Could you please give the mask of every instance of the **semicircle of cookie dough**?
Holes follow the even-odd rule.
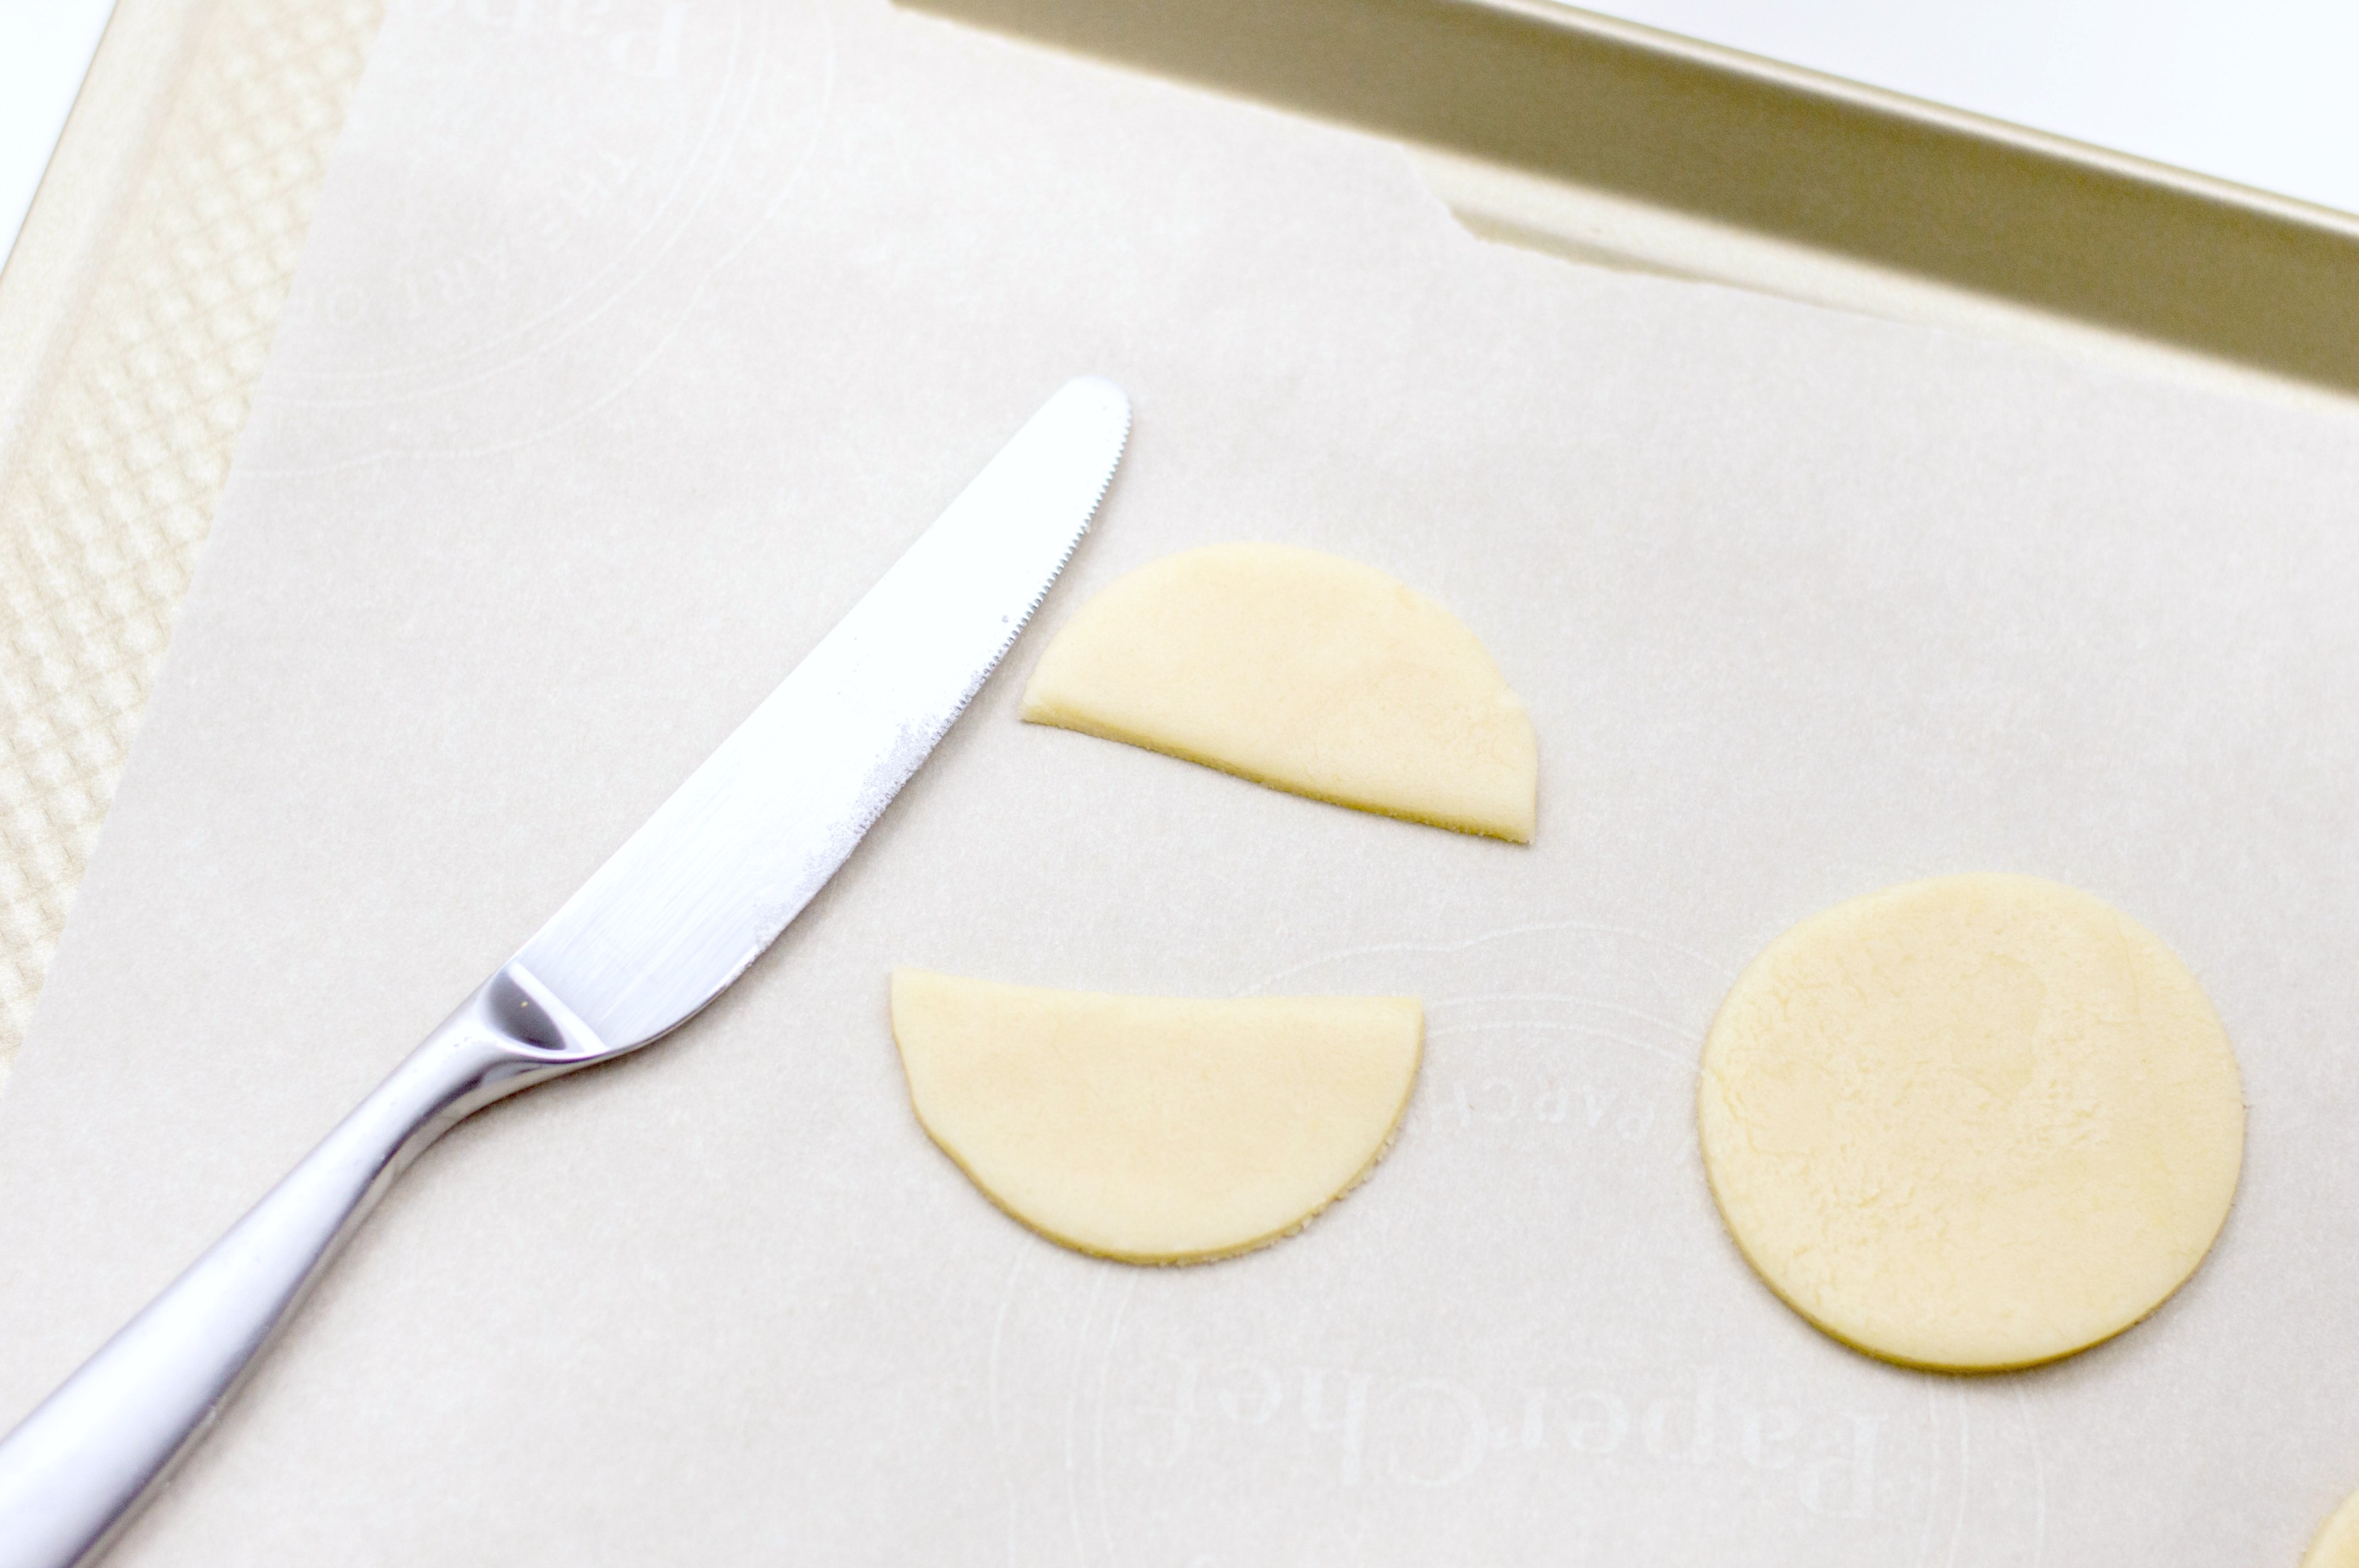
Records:
[[[1973,874],[1906,885],[1843,903],[1802,921],[1772,942],[1739,977],[1709,1029],[1698,1095],[1701,1155],[1713,1195],[1736,1245],[1772,1290],[1813,1323],[1856,1348],[1897,1363],[1949,1370],[1996,1370],[2055,1360],[2108,1338],[2145,1318],[2193,1273],[2225,1220],[2239,1178],[2245,1119],[2237,1069],[2222,1023],[2191,974],[2156,935],[2091,895],[2031,877]]]
[[[919,1123],[993,1203],[1050,1239],[1093,1255],[1141,1264],[1203,1261],[1249,1250],[1288,1236],[1362,1180],[1383,1155],[1408,1102],[1422,1052],[1422,1009],[1413,997],[1334,996],[1198,1000],[1045,990],[899,968],[891,976],[891,1020]]]
[[[1449,612],[1380,571],[1334,555],[1288,546],[1239,542],[1194,549],[1148,563],[1105,588],[1062,626],[1037,663],[1023,698],[1022,717],[1166,753],[1300,795],[1481,835],[1529,843],[1536,821],[1538,751],[1529,715],[1479,639]]]

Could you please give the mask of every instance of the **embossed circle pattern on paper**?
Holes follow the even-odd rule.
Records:
[[[337,156],[372,165],[367,204],[341,211],[321,229],[364,254],[317,270],[335,282],[297,288],[285,316],[307,323],[277,361],[274,418],[303,423],[305,466],[331,467],[399,452],[484,452],[547,435],[614,397],[664,350],[713,275],[733,261],[797,189],[828,116],[835,57],[825,9],[734,0],[705,6],[649,0],[401,0],[389,16],[371,70],[405,94],[432,94],[440,105],[430,145],[379,132],[365,86]],[[476,33],[467,50],[448,48],[451,28]]]
[[[1527,1560],[1536,1546],[1563,1562],[1710,1562],[1741,1544],[1746,1560],[2035,1568],[2044,1554],[2046,1500],[2038,1432],[2015,1384],[1929,1377],[1853,1355],[1810,1330],[1760,1290],[1725,1244],[1698,1170],[1690,1120],[1697,1007],[1731,978],[1703,957],[1636,932],[1566,923],[1323,957],[1272,974],[1262,990],[1401,990],[1427,1000],[1427,1067],[1385,1172],[1290,1247],[1191,1271],[1114,1269],[1023,1240],[995,1301],[987,1385],[1010,1560],[1110,1564]]]

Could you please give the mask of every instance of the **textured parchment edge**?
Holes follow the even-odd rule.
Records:
[[[0,1073],[14,1058],[102,823],[219,499],[345,112],[384,14],[385,0],[216,0],[209,5],[124,0],[67,135],[82,145],[76,179],[46,181],[28,223],[58,235],[47,267],[15,267],[5,283],[27,328],[8,419],[0,428]],[[113,172],[121,200],[91,188]]]

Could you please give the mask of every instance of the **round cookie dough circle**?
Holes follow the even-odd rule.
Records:
[[[2193,1272],[2225,1219],[2239,1175],[2245,1119],[2237,1070],[2220,1020],[2190,974],[2154,934],[2088,894],[2028,876],[1968,875],[1906,885],[1844,903],[1803,921],[1772,942],[1741,975],[1714,1018],[1704,1051],[1699,1096],[1700,1147],[1713,1196],[1744,1256],[1779,1296],[1823,1331],[1869,1354],[1904,1364],[1951,1370],[2001,1369],[2052,1360],[2111,1337],[2151,1312]]]

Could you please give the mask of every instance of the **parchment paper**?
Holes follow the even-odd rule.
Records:
[[[2359,448],[2352,425],[2113,378],[2023,351],[1486,247],[1452,226],[1388,147],[849,0],[663,5],[413,0],[391,19],[353,116],[227,505],[0,1118],[0,1411],[12,1421],[219,1232],[642,820],[1068,374],[1114,374],[1136,399],[1135,445],[1104,514],[1034,633],[827,892],[708,1017],[641,1057],[532,1093],[460,1129],[406,1178],[118,1560],[125,1563],[1901,1564],[2283,1564],[2359,1474],[2354,989]],[[1711,1210],[1690,1130],[1695,1051],[1733,971],[1798,917],[1892,881],[1974,867],[2042,873],[2112,898],[2176,946],[2229,1020],[2252,1106],[2245,1185],[2214,1257],[2149,1323],[2048,1371],[1966,1380],[1888,1369],[1817,1335],[1747,1273]],[[1041,984],[1176,993],[1417,991],[1430,1006],[1430,1058],[1398,1146],[1369,1183],[1294,1241],[1210,1268],[1140,1271],[1064,1254],[997,1214],[923,1138],[908,1109],[884,1009],[894,963]],[[1174,548],[1242,536],[1332,549],[1386,568],[1458,611],[1530,702],[1544,750],[1542,820],[1528,851],[1342,811],[1118,746],[1017,724],[1014,699],[1046,632],[1117,573]]]

